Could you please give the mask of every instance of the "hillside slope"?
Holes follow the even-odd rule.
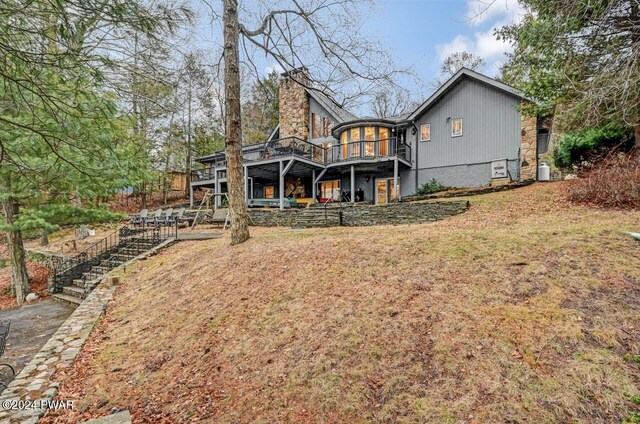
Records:
[[[43,422],[74,422],[78,419],[108,413],[114,407],[132,410],[137,422],[468,422],[569,422],[602,423],[619,422],[636,414],[640,371],[632,356],[640,353],[640,245],[623,232],[640,226],[640,212],[606,211],[570,206],[560,200],[560,184],[537,185],[473,198],[470,212],[434,224],[387,227],[314,229],[310,230],[254,229],[251,241],[231,248],[227,240],[181,243],[128,271],[107,314],[73,368],[65,372],[60,399],[76,399],[76,410],[51,413]]]

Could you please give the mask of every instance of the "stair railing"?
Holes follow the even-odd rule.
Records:
[[[52,293],[62,291],[62,286],[66,279],[77,277],[85,282],[98,278],[104,272],[93,270],[97,266],[101,266],[103,261],[107,261],[107,269],[112,269],[119,265],[115,259],[125,249],[131,249],[136,256],[170,238],[177,238],[178,222],[166,225],[155,225],[138,227],[126,225],[90,246],[67,262],[68,266],[55,269],[52,278]]]

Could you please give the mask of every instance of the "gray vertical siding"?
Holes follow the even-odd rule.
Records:
[[[417,169],[422,170],[427,168],[488,163],[493,160],[504,158],[517,161],[520,143],[521,121],[518,109],[519,99],[475,80],[464,78],[438,102],[416,121],[419,136],[420,124],[431,124],[431,141],[427,142],[414,141],[414,145],[418,143]],[[451,127],[453,118],[463,118],[463,135],[459,137],[451,137]],[[489,173],[487,178],[482,178],[477,181],[485,183],[491,178]]]
[[[328,137],[312,138],[312,123],[311,119],[312,113],[330,118],[332,121],[334,126],[339,122],[336,118],[317,102],[314,98],[310,97],[308,124],[309,124],[309,140],[315,144],[329,142],[335,145],[337,142],[330,134]]]

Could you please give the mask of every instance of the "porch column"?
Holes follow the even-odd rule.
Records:
[[[317,185],[315,181],[316,181],[316,174],[315,170],[316,169],[312,170],[312,203],[314,204],[316,203],[317,193]]]
[[[190,208],[193,208],[193,187],[191,184],[189,187],[189,202]]]
[[[279,160],[279,197],[280,209],[283,210],[284,208],[284,192],[285,188],[284,179],[283,166],[283,162]]]
[[[218,173],[216,168],[214,168],[214,184],[213,193],[217,193],[219,192],[218,187],[218,177],[217,179]],[[218,196],[214,196],[213,201],[215,207],[218,207]]]
[[[351,175],[350,176],[351,193],[350,194],[352,203],[355,204],[355,169],[353,165],[351,165],[350,170]]]
[[[394,189],[394,198],[396,201],[399,197],[398,188],[398,161],[397,156],[394,160],[394,175],[393,179]]]

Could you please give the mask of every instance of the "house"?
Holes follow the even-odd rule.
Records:
[[[295,81],[304,78],[304,69],[283,74],[279,90],[280,113],[278,126],[264,143],[243,147],[247,204],[287,207],[292,203],[310,203],[336,201],[361,201],[384,204],[416,193],[420,186],[434,179],[447,186],[464,187],[536,179],[540,140],[546,140],[542,120],[520,114],[520,104],[529,101],[516,89],[479,73],[463,68],[411,113],[389,118],[359,118],[335,104],[325,95]],[[226,165],[224,152],[219,152],[197,159],[206,169],[192,174],[191,193],[197,187],[211,187],[217,192],[226,192]]]

